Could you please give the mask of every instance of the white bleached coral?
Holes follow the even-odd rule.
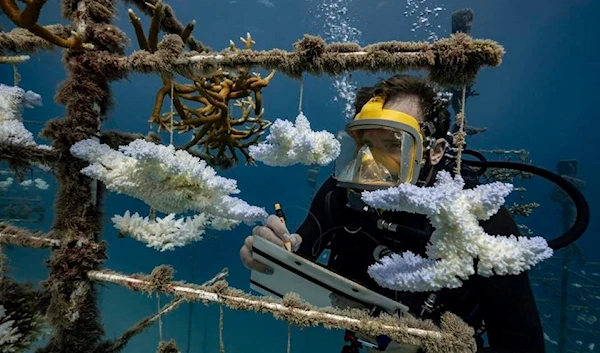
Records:
[[[26,189],[33,185],[37,188],[42,190],[46,190],[49,188],[49,184],[44,180],[40,178],[33,179],[27,179],[17,184]],[[7,191],[14,183],[14,178],[9,177],[4,180],[0,180],[0,190]]]
[[[0,84],[0,142],[13,145],[30,146],[36,146],[32,132],[26,129],[22,122],[22,113],[25,108],[33,108],[36,106],[42,106],[42,101],[40,95],[31,91],[26,91],[19,87],[11,86]]]
[[[115,150],[92,139],[79,141],[71,147],[71,153],[75,156],[91,163],[80,172],[103,182],[109,190],[137,198],[145,202],[156,210],[168,214],[162,218],[141,217],[138,213],[131,215],[128,210],[123,216],[116,215],[112,219],[114,225],[122,233],[144,242],[149,246],[162,251],[185,245],[193,241],[202,239],[206,227],[219,230],[232,228],[242,222],[249,224],[266,219],[268,213],[262,208],[250,205],[243,200],[229,195],[239,193],[236,180],[221,177],[204,161],[183,150],[176,151],[173,146],[158,145],[141,139]],[[200,213],[190,217],[177,218],[175,214],[190,211]]]
[[[270,134],[266,138],[266,142],[253,145],[249,147],[249,153],[252,158],[265,164],[271,166],[279,166],[284,167],[300,163],[306,165],[327,165],[337,158],[340,153],[340,144],[333,134],[326,131],[312,131],[309,121],[305,115],[301,112],[296,118],[295,124],[290,121],[278,119],[269,127]]]
[[[0,112],[2,112],[2,118],[6,120],[22,120],[22,113],[25,108],[33,108],[37,106],[42,106],[42,100],[40,95],[31,91],[26,91],[19,87],[0,84]]]
[[[250,205],[243,200],[229,195],[239,193],[236,180],[225,178],[217,175],[216,171],[205,162],[183,150],[176,151],[172,145],[168,146],[159,145],[140,139],[134,141],[115,150],[92,139],[87,139],[74,144],[70,151],[75,156],[90,162],[89,166],[81,170],[83,174],[102,181],[109,190],[141,199],[156,210],[168,214],[164,217],[142,217],[136,213],[132,215],[128,210],[123,216],[115,215],[112,220],[116,228],[122,233],[146,243],[150,247],[163,251],[186,245],[194,241],[201,240],[206,228],[219,230],[230,229],[242,222],[249,224],[266,219],[267,215],[265,209]],[[189,217],[176,218],[176,213],[191,211],[199,213]]]
[[[14,182],[14,178],[10,177],[7,178],[7,179],[0,181],[0,190],[5,191],[10,188],[13,184]]]
[[[35,187],[42,190],[46,190],[49,188],[49,184],[44,180],[40,178],[36,178],[34,179],[27,179],[21,182],[20,185],[27,188],[31,186],[31,185],[35,185]]]
[[[92,163],[80,171],[84,174],[101,181],[112,191],[125,194],[142,200],[159,212],[167,213],[181,213],[186,211],[205,212],[211,215],[249,224],[266,219],[268,213],[262,208],[252,206],[240,199],[229,195],[239,193],[236,180],[218,176],[215,170],[204,161],[191,155],[185,150],[175,150],[173,146],[159,145],[139,139],[116,150],[91,139],[78,142],[71,147],[71,154]]]
[[[496,182],[484,185],[480,185],[473,189],[463,189],[464,181],[461,176],[452,177],[449,172],[443,171],[438,174],[435,186],[425,188],[407,184],[383,190],[362,192],[362,200],[374,208],[423,214],[427,216],[435,230],[426,251],[427,259],[408,251],[402,254],[391,254],[368,268],[369,275],[381,286],[395,290],[410,291],[429,291],[460,287],[463,281],[475,273],[474,259],[478,259],[477,274],[486,277],[494,275],[513,275],[528,270],[534,265],[552,256],[553,252],[543,237],[531,238],[513,235],[509,236],[487,234],[479,224],[479,220],[486,220],[495,214],[504,203],[506,196],[514,189],[511,184]]]
[[[123,234],[130,236],[139,241],[146,243],[148,247],[154,248],[160,251],[173,250],[177,247],[182,247],[192,242],[201,240],[207,227],[219,230],[229,229],[237,224],[235,221],[211,216],[203,213],[189,217],[176,218],[176,214],[172,213],[162,218],[157,217],[152,220],[148,217],[142,217],[137,213],[131,215],[128,210],[123,216],[115,215],[112,219],[115,227]]]

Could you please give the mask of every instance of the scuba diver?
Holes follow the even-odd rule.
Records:
[[[448,153],[450,121],[449,105],[425,79],[404,75],[397,75],[380,81],[372,87],[363,87],[357,93],[355,104],[356,116],[346,127],[340,154],[335,163],[333,175],[326,180],[316,193],[306,219],[292,235],[278,217],[272,214],[264,226],[255,227],[251,233],[283,247],[291,234],[292,251],[372,290],[406,305],[413,316],[439,323],[441,314],[447,311],[453,312],[474,328],[479,353],[545,353],[542,325],[527,273],[486,277],[472,275],[461,287],[430,292],[402,292],[380,287],[367,273],[367,268],[389,254],[410,251],[425,257],[425,249],[433,229],[425,215],[372,209],[361,201],[361,191],[398,186],[404,182],[424,187],[432,186],[439,171],[445,170],[453,174],[456,164],[452,153]],[[587,204],[574,186],[555,174],[533,166],[507,162],[465,161],[460,169],[467,189],[479,185],[479,177],[487,167],[526,169],[557,183],[573,198],[578,208],[577,218],[572,229],[548,244],[555,250],[571,243],[583,233],[589,220]],[[365,347],[369,352],[418,352],[417,347],[392,342],[387,336],[369,337],[346,330],[344,340],[349,343],[341,349],[343,353],[354,353]],[[479,223],[488,234],[501,236],[520,235],[520,231],[509,210],[503,206],[493,217]],[[269,274],[273,270],[252,258],[252,236],[248,236],[239,253],[246,268]],[[360,305],[332,295],[332,307],[360,307]],[[487,334],[488,345],[484,347],[483,333]]]

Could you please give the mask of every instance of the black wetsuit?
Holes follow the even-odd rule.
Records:
[[[312,201],[311,212],[297,231],[303,239],[298,254],[316,261],[324,249],[331,249],[327,268],[410,307],[413,314],[420,315],[422,306],[431,292],[410,293],[390,290],[381,287],[367,274],[367,268],[376,262],[374,252],[379,245],[387,246],[392,252],[399,253],[408,250],[424,256],[427,237],[406,236],[377,228],[376,221],[377,215],[347,207],[348,201],[347,190],[336,186],[336,181],[330,177],[321,187]],[[450,311],[461,317],[476,330],[487,331],[489,347],[482,348],[483,340],[478,336],[479,353],[545,353],[542,325],[529,281],[528,274],[524,272],[518,275],[494,276],[486,278],[475,275],[465,282],[460,289],[444,289],[436,293],[436,303],[444,306],[431,314],[430,318],[436,322],[441,312]],[[504,235],[519,234],[519,230],[509,211],[504,207],[487,221],[480,223],[487,233],[493,235]],[[432,233],[431,225],[425,216],[400,212],[385,212],[380,216],[387,221]],[[466,180],[466,188],[475,186]]]

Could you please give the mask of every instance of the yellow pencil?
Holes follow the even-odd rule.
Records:
[[[286,224],[286,218],[284,213],[279,203],[276,203],[274,207],[276,216],[278,216],[284,225]],[[291,251],[292,247],[292,243],[289,239],[285,239],[284,242],[284,247],[289,251]]]

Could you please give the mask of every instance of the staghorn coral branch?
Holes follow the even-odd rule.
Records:
[[[172,132],[177,129],[180,134],[194,129],[194,136],[191,141],[178,149],[188,149],[198,144],[209,154],[217,150],[216,159],[222,167],[229,167],[237,163],[236,149],[240,149],[248,164],[253,162],[244,145],[238,140],[247,140],[268,126],[259,122],[263,115],[261,107],[262,103],[261,90],[268,85],[275,75],[274,69],[265,79],[255,72],[251,77],[246,69],[241,69],[237,74],[218,70],[207,76],[191,74],[193,84],[180,84],[175,82],[171,70],[161,70],[162,86],[157,93],[149,122],[158,126],[158,130],[165,130]],[[145,55],[157,56],[167,54],[160,51],[173,50],[168,56],[175,58],[182,53],[183,43],[191,33],[193,23],[184,29],[181,36],[168,35],[162,42],[158,43],[159,25],[164,14],[165,7],[160,0],[147,4],[151,9],[152,17],[149,32],[146,37],[139,17],[129,8],[129,15],[141,48]],[[236,105],[241,106],[243,115],[250,114],[244,109],[243,104],[251,105],[258,116],[249,122],[258,124],[262,128],[243,131],[232,129],[232,122],[238,125],[244,124],[248,120],[248,116],[244,116],[240,119],[232,119],[228,103],[234,99],[239,100],[247,97],[248,101]],[[165,99],[168,95],[174,109],[167,113],[161,114]],[[193,108],[187,105],[183,100],[201,103],[203,107]],[[248,39],[241,38],[249,48],[253,42],[248,32]],[[256,104],[249,97],[254,92]],[[163,62],[162,66],[167,67],[173,66]],[[259,138],[253,138],[253,143],[257,142]],[[228,150],[231,155],[225,155]]]
[[[164,14],[163,5],[161,0],[157,0],[154,5],[147,3],[148,6],[153,10],[153,14],[151,19],[151,23],[148,35],[148,44],[150,52],[154,52],[157,50],[158,42],[158,37],[160,30],[160,24],[162,20]]]
[[[42,8],[48,0],[27,0],[25,9],[21,11],[18,6],[15,0],[0,0],[0,6],[9,19],[17,26],[25,29],[37,36],[55,45],[65,48],[80,50],[90,50],[94,48],[93,44],[83,42],[81,34],[76,32],[71,32],[71,36],[67,39],[60,37],[53,32],[42,26],[37,23]]]
[[[142,25],[141,20],[135,13],[132,9],[128,9],[128,13],[130,17],[130,20],[134,28],[136,36],[140,49],[150,52],[150,48],[145,34]]]
[[[411,327],[400,319],[385,321],[381,319],[364,316],[353,317],[351,313],[347,316],[343,315],[344,311],[330,313],[304,304],[287,305],[283,302],[273,301],[245,295],[227,287],[219,289],[217,283],[213,286],[197,286],[180,283],[172,282],[163,287],[161,291],[185,297],[189,300],[195,300],[215,303],[226,306],[235,310],[253,310],[257,312],[271,312],[274,316],[284,317],[288,320],[304,326],[313,325],[318,322],[325,323],[327,327],[354,330],[362,332],[375,332],[382,335],[387,335],[399,342],[410,341],[412,344],[434,346],[439,349],[431,348],[430,352],[443,351],[443,340],[452,341],[459,337],[451,337],[454,333],[445,330],[441,331]],[[152,288],[153,284],[147,279],[137,278],[107,271],[89,271],[87,275],[91,280],[111,283],[125,286],[133,290],[144,290],[144,288]],[[471,346],[467,341],[463,342],[466,347]]]
[[[429,67],[431,76],[438,74],[437,81],[452,84],[474,77],[480,65],[499,65],[504,50],[490,41],[478,41],[461,34],[432,44],[395,42],[381,43],[361,48],[353,44],[325,44],[320,38],[307,36],[295,45],[295,51],[290,53],[279,50],[264,52],[230,50],[218,54],[190,56],[181,52],[183,44],[182,37],[178,38],[181,46],[172,39],[163,41],[163,47],[153,42],[158,39],[157,24],[162,17],[163,5],[159,2],[155,2],[149,41],[144,37],[137,16],[130,10],[130,15],[142,48],[149,48],[152,53],[137,53],[128,58],[106,58],[121,72],[126,72],[141,66],[145,72],[155,70],[164,74],[163,78],[164,86],[158,94],[151,121],[159,124],[159,128],[166,128],[171,117],[160,117],[160,109],[172,81],[166,78],[166,74],[171,68],[185,76],[198,80],[198,73],[212,70],[216,74],[208,78],[210,84],[194,82],[197,91],[208,103],[206,107],[195,110],[185,107],[181,101],[183,92],[189,93],[193,89],[177,87],[173,99],[176,113],[185,123],[178,122],[179,129],[185,131],[204,124],[221,121],[212,132],[231,133],[231,122],[227,121],[228,109],[225,100],[247,97],[252,90],[256,96],[255,113],[261,112],[261,90],[274,75],[274,70],[264,80],[257,76],[249,78],[244,68],[235,80],[226,79],[221,83],[217,77],[228,77],[210,66],[217,62],[222,66],[236,68],[240,65],[268,67],[276,67],[292,76],[304,71],[318,74],[323,72],[333,74],[362,67],[366,70],[388,70],[385,65],[394,65],[393,70]],[[215,146],[216,141],[220,141],[229,148],[242,145],[222,138],[214,138],[204,146]],[[468,71],[441,69],[450,63],[465,67]],[[191,120],[189,114],[197,116]],[[218,146],[219,154],[224,150]],[[239,138],[242,134],[232,134]],[[192,29],[192,24],[185,29]]]
[[[194,38],[191,34],[196,22],[193,21],[184,27],[177,19],[172,8],[168,5],[162,5],[162,14],[160,20],[160,29],[169,34],[174,34],[180,36],[190,49],[197,52],[203,52],[210,49]],[[125,2],[131,3],[137,7],[141,11],[150,16],[154,16],[154,7],[159,1],[155,0],[125,0]]]

